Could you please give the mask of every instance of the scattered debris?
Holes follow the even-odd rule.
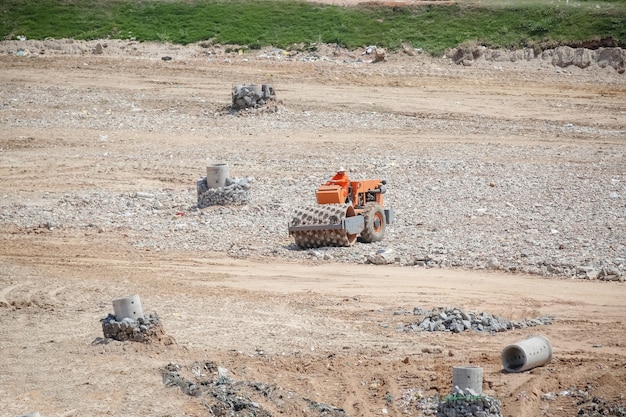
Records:
[[[363,53],[365,55],[372,55],[373,57],[372,61],[370,62],[375,63],[385,61],[387,57],[387,54],[386,49],[375,46],[368,46]]]
[[[570,397],[577,400],[578,410],[577,415],[583,417],[602,417],[606,416],[619,417],[626,417],[626,403],[620,403],[608,401],[602,398],[595,396],[590,393],[591,387],[589,386],[585,389],[580,389],[572,388],[560,391],[559,393],[551,392],[543,393],[540,398],[544,401],[555,401],[559,397]]]
[[[281,414],[289,415],[293,407],[310,410],[312,415],[320,417],[347,417],[343,409],[299,396],[278,386],[261,382],[237,381],[229,377],[227,370],[210,361],[194,362],[190,367],[184,367],[172,362],[160,369],[164,385],[171,387],[178,386],[185,395],[196,397],[206,397],[204,403],[211,415],[237,417],[270,417],[274,414],[263,404],[269,402],[280,410]]]
[[[509,320],[483,312],[477,313],[471,311],[465,312],[461,307],[445,307],[435,308],[431,310],[422,310],[417,307],[413,311],[413,315],[425,315],[423,319],[411,324],[404,326],[404,331],[446,331],[458,333],[468,330],[472,330],[480,332],[500,332],[510,330],[552,324],[553,317],[548,316],[540,317],[535,319]]]
[[[372,254],[366,256],[366,263],[377,265],[394,264],[397,260],[397,256],[392,248],[383,248],[376,251],[376,253]]]
[[[435,415],[440,402],[440,399],[438,395],[430,396],[424,396],[423,391],[416,388],[409,388],[400,395],[396,401],[397,405],[403,414],[412,415],[412,411],[415,410],[419,411],[423,416]]]

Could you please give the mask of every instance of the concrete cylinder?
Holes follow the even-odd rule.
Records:
[[[40,417],[40,413],[39,412],[36,412],[32,413],[25,414],[18,416],[19,417]]]
[[[208,188],[217,188],[225,186],[226,180],[229,176],[229,169],[228,164],[224,163],[215,163],[207,167],[207,175],[206,179]]]
[[[130,318],[136,320],[139,318],[143,318],[143,312],[139,296],[138,295],[129,296],[129,297],[113,300],[114,315],[117,321],[121,321],[125,318]]]
[[[245,86],[249,91],[259,97],[262,95],[262,86],[260,85],[254,84],[250,84]]]
[[[519,342],[505,347],[501,355],[501,359],[503,367],[507,372],[522,372],[549,363],[552,358],[552,349],[549,340],[542,336],[534,336]]]
[[[453,387],[452,392],[456,391],[456,387],[463,391],[468,388],[469,388],[478,395],[482,395],[483,374],[483,370],[481,367],[473,366],[455,366],[453,369],[453,381],[452,385]]]

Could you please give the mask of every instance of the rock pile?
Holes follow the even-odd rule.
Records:
[[[618,402],[605,400],[592,394],[593,387],[588,385],[582,389],[578,389],[574,387],[558,392],[548,392],[541,394],[541,401],[551,402],[557,400],[557,397],[570,397],[576,400],[578,407],[578,411],[576,415],[582,417],[603,417],[607,416],[620,417],[626,417],[626,404]]]
[[[232,110],[239,110],[251,108],[258,108],[266,105],[268,102],[276,100],[275,92],[273,87],[267,84],[263,84],[260,86],[256,84],[251,84],[249,85],[238,85],[233,87],[232,96]]]
[[[398,261],[398,258],[393,249],[389,248],[381,248],[376,251],[376,253],[370,254],[366,256],[366,263],[370,263],[375,265],[379,265],[392,264]]]
[[[528,48],[512,51],[506,51],[498,49],[489,49],[481,45],[463,45],[451,51],[451,58],[453,62],[467,66],[481,59],[494,62],[517,61],[527,61],[536,60],[548,62],[555,66],[563,68],[570,66],[574,66],[585,69],[593,64],[601,68],[612,67],[620,73],[624,73],[626,66],[626,50],[618,47],[601,47],[596,49],[574,48],[567,46],[560,46],[553,49],[538,51],[532,48]]]
[[[385,61],[387,57],[387,54],[386,49],[374,46],[370,46],[362,53],[365,55],[369,55],[373,56],[373,58],[371,62],[374,63]]]
[[[224,187],[213,188],[209,188],[207,184],[206,177],[202,177],[197,182],[197,200],[198,208],[204,208],[215,205],[243,205],[249,203],[251,198],[250,186],[251,178],[246,178],[241,179],[233,178],[227,178]]]
[[[446,307],[436,308],[432,310],[422,310],[417,307],[413,311],[413,315],[425,315],[423,319],[403,327],[404,331],[446,331],[458,333],[468,330],[472,330],[480,332],[490,332],[492,333],[550,324],[552,323],[552,318],[547,316],[534,319],[510,320],[483,312],[477,313],[471,311],[465,312],[462,308],[456,307]]]
[[[440,398],[438,395],[430,396],[425,396],[420,388],[408,388],[399,396],[396,402],[402,413],[406,415],[411,415],[414,410],[418,411],[417,415],[424,416],[432,416],[436,414],[440,402]]]
[[[230,377],[228,370],[210,361],[196,361],[190,367],[171,363],[160,369],[163,382],[167,387],[178,387],[185,394],[192,397],[203,397],[203,404],[209,411],[210,415],[241,417],[245,416],[266,417],[271,417],[276,414],[267,408],[268,404],[273,408],[279,410],[279,414],[291,415],[290,410],[295,409],[301,409],[308,410],[311,416],[322,417],[346,417],[347,415],[343,409],[327,404],[314,401],[301,396],[290,390],[288,391],[277,385],[254,381],[236,380]]]
[[[168,345],[174,343],[173,337],[166,335],[159,318],[156,314],[147,314],[142,318],[135,320],[129,318],[125,318],[118,322],[114,314],[109,314],[107,317],[101,320],[103,332],[105,338],[113,339],[119,341],[128,341],[144,343],[161,342]]]
[[[626,417],[626,405],[608,401],[602,398],[594,396],[591,400],[587,401],[579,406],[578,416],[583,417],[603,417],[607,416]]]
[[[439,417],[502,417],[502,406],[500,401],[490,396],[485,396],[473,395],[466,392],[470,389],[464,390],[457,390],[451,395],[447,397],[445,401],[439,403],[436,416]]]

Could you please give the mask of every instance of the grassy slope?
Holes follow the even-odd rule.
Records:
[[[626,0],[605,1],[527,0],[486,0],[479,2],[467,0],[451,5],[405,6],[401,7],[363,6],[348,8],[290,0],[196,0],[164,1],[132,0],[0,0],[0,38],[12,38],[21,35],[30,39],[59,38],[92,39],[109,38],[167,41],[183,44],[211,39],[214,43],[244,45],[253,48],[270,45],[286,48],[292,44],[336,43],[348,48],[375,45],[396,49],[404,42],[436,55],[463,42],[475,41],[488,46],[514,48],[530,44],[573,44],[591,39],[612,38],[621,46],[626,46]]]

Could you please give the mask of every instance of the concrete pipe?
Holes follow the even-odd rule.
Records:
[[[549,340],[542,336],[534,336],[519,342],[505,347],[501,355],[502,364],[505,370],[509,372],[522,372],[540,366],[544,365],[550,362],[552,358],[552,349]]]
[[[117,321],[121,321],[125,318],[130,318],[136,320],[139,318],[143,318],[143,312],[139,296],[138,295],[134,295],[129,297],[113,300],[114,315]]]
[[[483,370],[481,367],[473,366],[455,366],[453,369],[453,381],[452,385],[453,387],[452,391],[454,394],[457,386],[462,392],[469,388],[478,395],[482,395],[483,374]]]
[[[208,188],[217,188],[225,186],[226,180],[229,176],[229,169],[228,164],[224,163],[215,163],[207,167],[207,175],[206,179]]]
[[[40,413],[38,412],[33,412],[35,413],[24,414],[17,417],[40,417]]]
[[[250,85],[245,85],[245,88],[249,89],[247,90],[249,91],[258,97],[261,97],[262,95],[262,87],[261,85],[253,84],[248,84]]]

